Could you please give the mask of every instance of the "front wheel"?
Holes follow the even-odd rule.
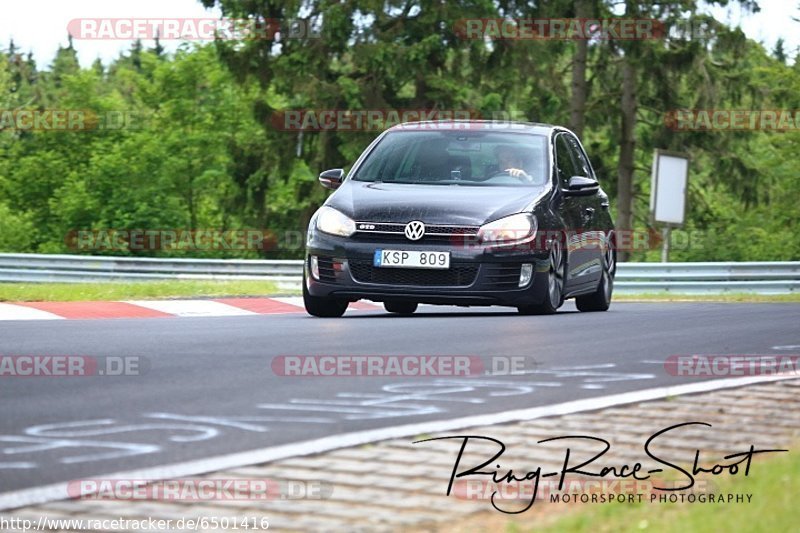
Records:
[[[609,309],[613,293],[613,286],[616,269],[616,252],[612,243],[613,242],[609,242],[608,248],[603,255],[603,267],[601,279],[595,292],[584,296],[580,296],[576,298],[576,306],[579,311],[586,312],[606,311]]]
[[[388,301],[383,303],[387,312],[403,315],[411,315],[417,310],[418,304],[414,302],[406,302]]]
[[[326,317],[330,318],[341,317],[345,312],[349,304],[347,300],[329,297],[321,297],[310,295],[307,288],[306,281],[303,279],[303,296],[304,306],[306,310],[310,315],[318,317]]]
[[[563,293],[566,274],[566,258],[559,241],[553,241],[551,246],[547,276],[548,292],[543,302],[539,304],[518,307],[518,313],[525,315],[533,315],[552,314],[556,312],[563,302]]]

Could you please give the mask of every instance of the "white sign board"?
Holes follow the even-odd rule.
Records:
[[[674,225],[683,225],[685,217],[686,197],[688,178],[689,159],[686,155],[656,150],[654,156],[652,174],[650,210],[654,221]]]

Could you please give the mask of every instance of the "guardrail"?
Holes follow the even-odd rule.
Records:
[[[688,263],[620,263],[615,281],[615,291],[622,293],[639,293],[668,292],[680,294],[701,294],[746,292],[768,294],[792,293],[800,291],[800,262],[692,262]]]
[[[244,260],[210,259],[152,258],[96,256],[21,254],[0,254],[0,282],[64,282],[69,283],[92,282],[167,280],[176,279],[199,280],[265,280],[298,284],[302,273],[302,260]]]
[[[0,254],[0,282],[92,282],[170,280],[174,279],[201,280],[261,280],[272,281],[287,287],[299,287],[302,271],[302,260],[245,260],[144,258],[70,255]],[[619,263],[614,290],[623,293],[639,293],[666,292],[681,294],[736,292],[787,293],[800,291],[800,262],[776,262],[698,263]]]

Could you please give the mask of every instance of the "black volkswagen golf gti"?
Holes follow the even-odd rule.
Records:
[[[574,298],[580,311],[606,311],[610,304],[616,265],[613,226],[607,197],[600,187],[581,143],[571,131],[553,125],[470,121],[403,123],[382,133],[360,156],[346,177],[342,169],[327,170],[318,177],[324,187],[336,190],[310,220],[307,236],[303,291],[306,312],[319,317],[339,317],[351,302],[364,299],[382,302],[389,313],[412,314],[420,303],[472,306],[499,305],[516,307],[522,314],[553,314],[567,298]]]

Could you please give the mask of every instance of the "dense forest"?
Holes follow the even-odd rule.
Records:
[[[654,148],[683,152],[691,156],[687,223],[674,242],[671,260],[800,260],[800,179],[796,157],[800,150],[800,121],[773,128],[724,130],[676,127],[672,118],[678,110],[788,110],[793,118],[800,107],[800,60],[789,55],[780,41],[772,51],[699,11],[694,0],[652,2],[591,0],[555,1],[532,7],[526,2],[479,0],[297,1],[201,0],[208,7],[216,5],[226,17],[259,21],[301,20],[315,31],[299,36],[272,32],[269,38],[182,43],[174,54],[136,42],[113,62],[81,69],[71,40],[46,67],[12,42],[3,43],[0,59],[0,252],[71,253],[69,236],[79,229],[264,229],[274,234],[274,247],[268,251],[220,251],[190,254],[211,257],[300,257],[302,241],[297,237],[328,192],[317,185],[316,175],[325,168],[349,167],[377,131],[295,130],[277,127],[275,117],[288,110],[464,110],[486,118],[501,117],[566,125],[581,136],[604,189],[611,195],[617,227],[658,233],[649,216],[650,174]],[[609,18],[654,19],[665,29],[656,39],[577,38],[512,39],[492,32],[476,38],[464,34],[465,19]],[[20,127],[14,121],[21,110],[81,110],[90,127]],[[651,250],[634,251],[630,260],[659,260],[659,246],[655,242]],[[186,251],[147,252],[156,255],[187,255]],[[755,2],[742,2],[757,11]]]

